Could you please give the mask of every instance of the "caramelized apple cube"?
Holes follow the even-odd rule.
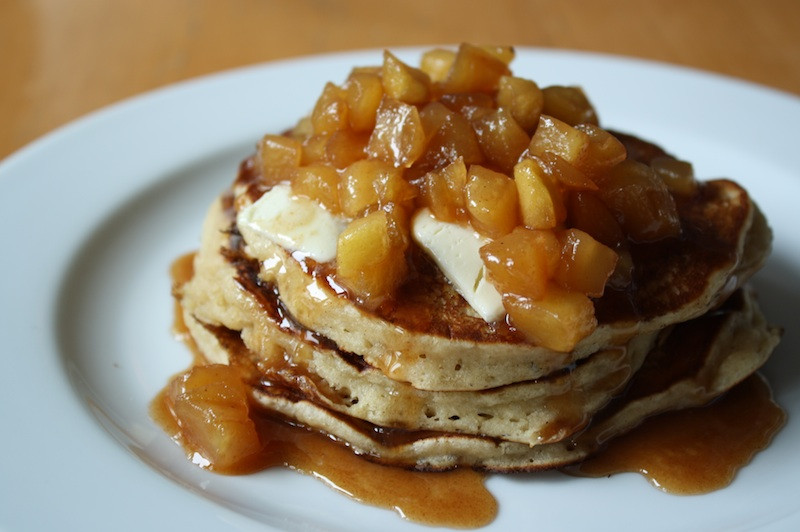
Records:
[[[227,469],[260,451],[262,447],[254,423],[249,415],[248,392],[238,371],[230,366],[215,364],[195,367],[181,376],[177,377],[169,384],[166,395],[166,403],[179,428],[181,436],[191,448],[208,460],[212,468]]]
[[[517,187],[519,204],[522,220],[525,226],[532,229],[552,229],[564,221],[566,217],[566,211],[560,190],[557,183],[546,170],[545,163],[537,158],[529,158],[523,160],[514,167],[514,180]]]
[[[346,98],[346,93],[344,89],[330,82],[325,85],[322,93],[316,103],[311,115],[311,120],[313,127],[315,133],[331,133],[338,130],[343,129],[349,125],[348,110]]]
[[[499,85],[496,99],[499,107],[508,109],[515,120],[528,134],[532,133],[538,123],[543,106],[543,93],[536,83],[527,79],[511,76],[502,76],[499,81]]]
[[[369,133],[360,132],[355,132],[349,128],[334,132],[328,136],[325,146],[325,160],[337,168],[343,168],[352,163],[366,157],[366,146],[369,140]]]
[[[617,261],[617,254],[610,248],[597,241],[590,235],[578,229],[572,228],[561,233],[558,238],[561,243],[561,258],[555,273],[555,279],[563,288],[585,294],[591,297],[601,297],[607,281],[615,269]]]
[[[294,178],[294,172],[299,165],[302,157],[302,143],[296,139],[284,136],[270,134],[265,136],[258,142],[257,151],[261,174],[267,183],[273,184]]]
[[[313,134],[303,140],[301,165],[319,164],[327,162],[327,145],[330,135],[328,134]]]
[[[495,53],[490,52],[483,48],[465,43],[460,46],[447,77],[442,83],[444,92],[491,92],[496,91],[500,77],[511,74],[507,64]]]
[[[569,189],[580,190],[596,190],[598,187],[586,174],[556,154],[551,152],[545,152],[541,158],[547,166],[548,171],[556,180]]]
[[[482,150],[490,162],[503,172],[510,173],[524,151],[530,142],[528,134],[520,127],[507,109],[501,108],[487,112],[482,116],[473,120],[472,125]]]
[[[353,220],[339,236],[337,247],[336,271],[338,280],[349,290],[368,308],[375,308],[387,298],[392,296],[395,290],[405,279],[407,268],[405,253],[408,246],[408,238],[402,222],[398,219],[399,211],[381,209],[373,212],[364,217]]]
[[[318,202],[331,212],[337,214],[341,212],[341,208],[339,196],[339,183],[340,179],[339,174],[335,169],[326,165],[318,164],[300,167],[292,183],[292,188],[293,192],[299,195],[303,195]]]
[[[508,66],[511,63],[515,57],[516,53],[513,46],[505,45],[479,45],[479,47],[498,59]]]
[[[555,273],[561,254],[561,245],[551,230],[532,230],[521,227],[517,227],[510,233],[483,246],[480,250],[480,254],[489,274],[489,279],[500,293],[513,293],[536,299],[543,297],[549,280]]]
[[[571,164],[580,168],[582,160],[585,156],[589,145],[589,138],[586,133],[569,125],[562,121],[548,115],[542,114],[539,119],[538,125],[531,139],[529,150],[530,154],[540,156],[548,152],[558,155]]]
[[[459,113],[470,121],[476,118],[492,112],[495,108],[495,103],[493,94],[477,92],[470,92],[468,93],[446,93],[441,95],[439,101],[452,111]]]
[[[356,132],[371,131],[375,125],[377,111],[384,94],[383,85],[380,75],[376,73],[360,71],[354,71],[348,78],[344,85],[350,127]]]
[[[383,161],[366,159],[362,159],[353,163],[343,170],[341,175],[340,196],[342,211],[345,215],[352,217],[358,216],[374,207],[379,207],[392,203],[400,205],[405,204],[416,196],[416,189],[403,178],[402,170]]]
[[[423,154],[426,139],[419,113],[416,107],[390,98],[384,97],[378,109],[375,127],[370,137],[366,150],[367,154],[371,157],[388,162],[398,167],[409,167]]]
[[[695,192],[697,185],[691,163],[683,161],[667,156],[659,156],[650,161],[650,165],[658,176],[663,180],[669,190],[674,193],[684,195],[690,195]]]
[[[542,297],[536,299],[515,294],[507,294],[503,296],[503,305],[507,312],[510,323],[531,343],[556,351],[567,352],[572,351],[579,341],[589,335],[597,326],[592,300],[582,293],[569,291],[551,283]]]
[[[544,100],[542,113],[556,118],[572,126],[588,123],[598,125],[598,119],[595,110],[582,89],[578,87],[554,86],[550,86],[542,89]]]
[[[468,165],[483,162],[484,156],[473,129],[465,117],[460,114],[450,110],[440,102],[431,102],[420,111],[420,117],[428,139],[424,153],[418,163],[423,167],[432,169],[444,166],[460,158]]]
[[[391,98],[406,103],[415,104],[427,102],[430,97],[431,82],[429,76],[423,71],[408,65],[389,52],[385,50],[382,72],[382,80],[385,93]]]
[[[424,176],[421,187],[421,193],[425,204],[431,211],[436,218],[443,221],[452,222],[460,218],[466,208],[466,197],[465,193],[467,180],[467,170],[462,157],[442,168],[430,171]]]
[[[518,224],[518,211],[517,190],[515,182],[506,175],[478,165],[472,165],[468,172],[466,187],[466,208],[473,226],[477,231],[492,237],[497,237],[508,233]]]
[[[679,235],[681,231],[680,221],[675,203],[664,182],[648,165],[627,159],[607,171],[598,183],[599,187],[599,196],[614,214],[628,237],[635,242],[650,242]]]
[[[420,68],[428,75],[432,82],[441,82],[446,78],[455,59],[456,51],[441,48],[437,48],[424,52],[421,58]]]
[[[625,146],[615,137],[607,131],[594,124],[578,124],[574,128],[587,134],[589,139],[589,142],[586,155],[580,162],[580,169],[591,178],[626,159],[627,154]]]
[[[625,233],[612,212],[596,194],[584,190],[569,194],[567,202],[569,215],[568,220],[568,225],[581,230],[589,234],[594,238],[612,249],[616,249],[623,245],[626,239]]]

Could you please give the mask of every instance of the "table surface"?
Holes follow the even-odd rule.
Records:
[[[119,0],[0,0],[0,160],[47,132],[82,115],[135,94],[195,76],[249,64],[302,55],[357,49],[468,42],[583,50],[637,57],[703,69],[741,78],[800,95],[800,0],[562,0],[408,0],[392,3],[369,0]]]

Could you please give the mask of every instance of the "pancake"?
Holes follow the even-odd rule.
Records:
[[[379,462],[424,470],[440,470],[463,466],[492,471],[531,471],[564,466],[585,459],[613,437],[628,431],[648,417],[668,411],[703,405],[748,377],[762,365],[779,341],[780,332],[767,324],[751,294],[741,291],[723,309],[675,327],[663,343],[649,355],[644,366],[630,384],[631,390],[597,414],[587,429],[571,437],[557,442],[532,446],[484,436],[424,431],[393,430],[345,417],[289,390],[271,386],[253,390],[254,398],[262,405],[310,428],[332,435],[358,453]],[[678,369],[665,378],[659,377],[665,365]]]
[[[372,311],[353,302],[328,282],[329,273],[305,260],[300,260],[279,246],[262,242],[257,246],[246,245],[245,250],[262,263],[261,281],[275,286],[288,312],[303,326],[326,337],[343,350],[357,353],[395,380],[407,381],[417,388],[432,390],[471,390],[499,386],[520,380],[539,378],[602,349],[623,343],[633,335],[653,333],[665,327],[703,314],[740,286],[761,266],[770,249],[771,234],[760,211],[741,187],[727,179],[704,182],[693,196],[679,199],[678,205],[685,236],[671,241],[631,246],[636,267],[633,290],[608,290],[595,303],[599,326],[567,354],[527,343],[504,322],[488,323],[481,319],[425,257],[417,256],[419,275],[408,282],[391,306]]]
[[[639,367],[656,340],[656,333],[633,336],[627,343],[594,353],[573,366],[535,380],[525,380],[481,390],[433,391],[418,389],[407,383],[389,378],[362,357],[338,349],[333,342],[301,326],[285,313],[278,291],[258,282],[258,266],[230,247],[230,240],[225,230],[228,222],[218,201],[207,218],[217,221],[217,229],[207,232],[208,240],[202,250],[218,250],[210,254],[202,252],[195,262],[194,278],[183,288],[184,319],[200,349],[212,363],[229,363],[229,351],[242,352],[260,368],[260,379],[278,383],[285,388],[296,388],[328,409],[375,424],[397,428],[479,433],[531,445],[560,439],[583,427],[592,415],[621,390]]]

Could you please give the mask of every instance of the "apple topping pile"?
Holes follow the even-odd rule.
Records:
[[[355,68],[341,86],[328,82],[310,114],[284,135],[267,135],[259,142],[256,161],[266,186],[289,183],[294,194],[312,199],[331,213],[350,222],[339,236],[334,266],[336,279],[366,308],[375,308],[392,296],[409,275],[407,257],[414,242],[411,226],[413,215],[426,208],[439,221],[468,227],[486,240],[479,252],[488,278],[500,296],[507,321],[531,342],[559,351],[569,351],[597,326],[592,299],[602,296],[607,285],[622,289],[631,282],[632,263],[629,244],[678,237],[682,231],[673,195],[692,193],[696,182],[689,164],[663,157],[647,165],[627,159],[625,147],[614,135],[599,126],[596,112],[580,88],[563,86],[539,87],[534,81],[513,75],[509,68],[514,48],[462,45],[456,50],[434,49],[423,54],[419,69],[404,63],[387,50],[382,66]]]

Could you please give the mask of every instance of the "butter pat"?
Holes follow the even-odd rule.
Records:
[[[240,211],[237,217],[237,225],[245,241],[258,257],[264,252],[265,244],[274,243],[291,252],[300,252],[318,262],[328,262],[335,259],[338,236],[348,224],[347,220],[333,215],[313,200],[302,196],[294,196],[289,185],[276,185],[252,204]]]
[[[502,296],[487,279],[487,272],[479,253],[479,249],[490,241],[470,228],[456,224],[440,221],[433,216],[428,209],[422,209],[412,219],[412,235],[416,242],[428,253],[456,290],[486,322],[493,322],[503,317],[505,313],[502,303]]]

